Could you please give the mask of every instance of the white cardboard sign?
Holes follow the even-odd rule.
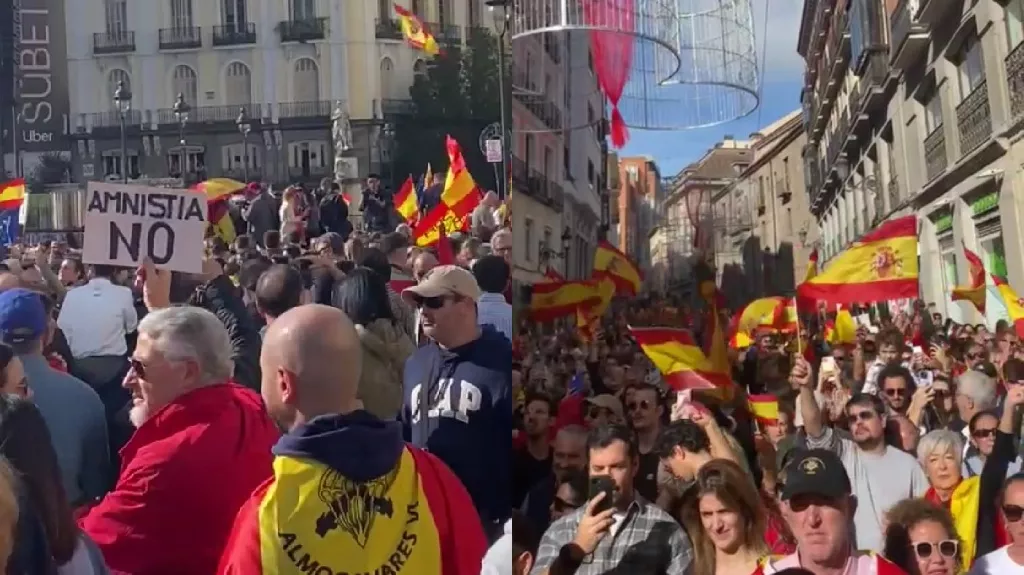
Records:
[[[83,263],[133,267],[139,265],[145,257],[151,258],[158,268],[189,273],[201,273],[204,253],[204,236],[207,226],[207,197],[201,192],[102,182],[89,182],[84,223]]]

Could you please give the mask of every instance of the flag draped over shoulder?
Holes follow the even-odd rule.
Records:
[[[840,304],[873,302],[893,299],[918,298],[918,248],[916,216],[911,215],[886,222],[862,238],[836,257],[826,270],[798,286],[798,297],[803,300]]]
[[[1019,337],[1024,338],[1024,302],[1004,278],[993,275],[992,277],[997,289],[1005,304],[1010,321]]]
[[[233,242],[237,234],[230,216],[228,202],[233,195],[243,193],[246,189],[246,185],[241,182],[227,178],[214,178],[194,185],[194,190],[202,192],[206,195],[208,207],[208,220],[214,231],[219,237],[227,243]]]
[[[471,213],[481,201],[481,194],[465,163],[460,146],[454,138],[447,136],[446,146],[450,162],[449,168],[440,202],[426,214],[421,214],[421,218],[413,229],[413,236],[419,246],[429,246],[437,241],[442,225],[447,234],[468,230]]]
[[[433,35],[428,31],[419,17],[398,4],[394,4],[394,10],[399,19],[400,27],[406,40],[409,45],[430,55],[436,55],[440,53],[440,47]]]
[[[418,205],[414,182],[410,174],[394,197],[394,205],[396,210],[405,222],[409,223],[415,221],[418,215]]]
[[[661,328],[643,328],[629,327],[631,335],[662,375],[666,383],[676,390],[695,389],[718,389],[732,387],[731,373],[717,371],[689,331],[681,329]]]
[[[530,306],[530,314],[532,319],[539,322],[550,321],[559,317],[569,316],[577,313],[578,308],[592,308],[597,306],[602,302],[596,281],[574,281],[554,282],[538,282],[532,286],[532,294]]]
[[[622,252],[606,241],[600,241],[597,247],[594,257],[592,277],[597,278],[607,276],[614,282],[618,295],[634,296],[641,291],[643,275],[635,264]]]
[[[969,267],[969,283],[965,286],[958,286],[953,288],[951,297],[952,301],[970,301],[980,313],[984,315],[987,296],[985,268],[980,256],[968,249],[964,243],[962,248]]]
[[[0,184],[0,245],[9,246],[18,242],[21,236],[21,228],[22,214],[25,203],[26,194],[25,183],[23,179],[17,179]]]

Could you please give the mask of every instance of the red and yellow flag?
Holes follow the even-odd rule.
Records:
[[[421,20],[417,16],[398,4],[394,4],[394,9],[399,19],[402,32],[408,44],[414,48],[433,56],[440,53],[440,47],[433,35],[429,33]]]
[[[826,322],[824,333],[824,338],[827,343],[832,346],[841,345],[851,345],[856,344],[856,324],[849,310],[844,308],[837,311],[835,320],[831,322]]]
[[[25,180],[20,178],[0,184],[0,211],[4,212],[12,210],[20,210],[24,202],[26,194]]]
[[[729,389],[732,385],[731,373],[717,370],[688,330],[665,328],[646,328],[630,327],[630,332],[647,357],[654,363],[668,385],[677,390],[694,389]]]
[[[777,425],[779,417],[779,409],[778,398],[774,395],[770,394],[748,395],[748,409],[755,419],[763,425]]]
[[[758,299],[749,303],[734,316],[734,328],[736,333],[754,334],[760,332],[795,331],[798,314],[792,298],[773,296]]]
[[[459,145],[453,137],[447,136],[446,146],[450,162],[444,189],[441,195],[441,202],[421,218],[412,231],[418,246],[429,246],[437,241],[442,225],[447,234],[468,230],[471,213],[481,201],[481,194],[466,165]]]
[[[643,280],[643,275],[634,263],[622,252],[606,241],[600,241],[594,256],[592,277],[596,278],[607,276],[611,278],[616,287],[617,293],[628,296],[634,296],[640,292]]]
[[[970,250],[963,243],[962,248],[969,267],[969,284],[965,286],[958,286],[953,288],[951,297],[952,301],[969,301],[975,306],[979,313],[984,314],[987,295],[984,264],[979,256]]]
[[[867,303],[893,299],[918,298],[918,248],[916,216],[911,215],[886,222],[837,256],[828,268],[811,279],[798,286],[798,298],[834,304],[862,302]]]
[[[533,320],[539,322],[550,321],[559,317],[569,316],[577,313],[578,308],[594,308],[600,304],[601,299],[597,284],[593,281],[566,281],[564,282],[544,282],[533,284],[530,308],[530,315]]]
[[[578,337],[585,343],[593,343],[597,325],[598,319],[592,315],[593,308],[587,308],[583,306],[579,306],[576,310],[576,325]]]
[[[819,258],[818,249],[814,248],[810,254],[806,272],[804,282],[809,281],[815,277],[818,273],[818,262]]]
[[[998,276],[992,275],[993,280],[1003,300],[1008,312],[1009,320],[1014,327],[1018,336],[1024,338],[1024,302],[1007,282],[1005,279]]]
[[[206,194],[208,205],[208,219],[216,234],[227,243],[233,242],[237,234],[232,220],[229,214],[228,200],[233,195],[243,193],[247,186],[243,183],[229,178],[214,178],[197,184],[193,188]]]
[[[410,223],[416,220],[418,213],[417,197],[415,191],[415,185],[410,174],[394,197],[394,204],[397,211],[401,216],[405,222]]]

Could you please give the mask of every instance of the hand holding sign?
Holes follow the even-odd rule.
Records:
[[[172,271],[158,269],[150,258],[146,258],[140,270],[137,274],[137,281],[141,279],[142,286],[143,300],[148,310],[153,311],[171,306],[170,298]]]

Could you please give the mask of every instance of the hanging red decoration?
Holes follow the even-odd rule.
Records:
[[[599,85],[612,107],[610,132],[612,144],[617,148],[623,147],[628,139],[628,131],[618,105],[629,77],[633,57],[635,22],[634,0],[583,0],[584,20],[588,26],[603,29],[590,31],[591,51],[593,58],[596,75]],[[622,32],[609,32],[608,29],[620,30]]]

